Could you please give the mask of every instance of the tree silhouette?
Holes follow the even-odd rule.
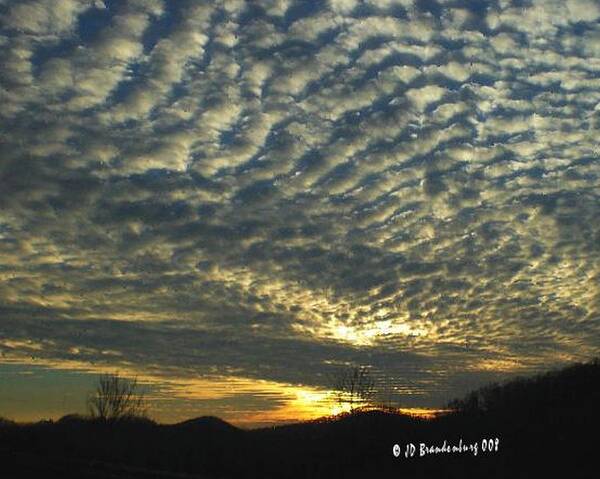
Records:
[[[376,385],[369,368],[366,366],[356,366],[340,370],[334,379],[333,389],[334,389],[337,402],[341,405],[348,403],[351,410],[360,407],[366,406],[370,404],[374,397],[376,392]]]
[[[98,419],[111,421],[128,418],[139,417],[144,417],[146,414],[146,405],[143,393],[139,390],[138,385],[137,378],[131,379],[122,377],[117,373],[112,374],[105,374],[100,377],[94,391],[88,398],[88,409],[91,416]]]

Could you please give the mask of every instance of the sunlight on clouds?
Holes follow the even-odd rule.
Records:
[[[88,375],[113,374],[117,372],[121,377],[136,378],[150,409],[150,413],[157,419],[175,423],[189,418],[184,415],[177,414],[176,410],[178,401],[196,401],[196,412],[200,414],[212,414],[210,409],[203,410],[203,402],[207,409],[220,400],[229,405],[222,409],[223,419],[230,421],[237,425],[255,427],[259,425],[272,424],[294,420],[310,420],[350,410],[350,403],[339,403],[332,391],[317,389],[305,386],[231,376],[214,376],[203,378],[154,375],[150,372],[129,367],[125,364],[116,365],[91,365],[73,360],[57,361],[39,359],[29,364],[35,364],[37,368],[44,367],[60,370],[79,371]],[[243,403],[236,405],[235,400],[237,396],[246,398],[254,396],[265,400],[267,409],[263,411],[245,410]],[[5,341],[1,343],[4,348],[25,349],[34,353],[43,349],[43,345],[27,342],[22,344],[12,341]],[[25,358],[11,358],[2,362],[9,364],[20,365],[28,364]],[[167,410],[158,406],[165,401],[173,406]],[[103,351],[104,356],[115,356],[115,352]],[[80,352],[74,347],[69,353],[75,355]],[[94,386],[94,381],[90,380],[90,391]]]
[[[327,337],[332,337],[337,340],[361,346],[371,346],[377,343],[377,340],[387,336],[392,336],[396,337],[409,336],[415,337],[425,335],[427,335],[427,331],[423,328],[415,328],[407,322],[401,323],[396,323],[390,319],[383,321],[374,321],[365,327],[340,325],[331,325],[322,333]]]
[[[233,407],[249,422],[259,412],[240,406],[243,394],[258,398],[262,387],[273,420],[332,408],[320,405],[328,386],[318,373],[328,360],[373,364],[429,407],[460,393],[457,378],[465,369],[480,379],[529,371],[598,354],[599,297],[598,228],[599,28],[600,8],[591,0],[512,2],[441,2],[333,0],[310,5],[290,0],[205,2],[32,0],[27,2],[5,1],[0,24],[0,182],[0,332],[12,358],[35,358],[51,367],[78,368],[120,365],[142,374],[144,364],[153,365],[147,377],[158,385],[169,372],[182,371],[178,394]]]

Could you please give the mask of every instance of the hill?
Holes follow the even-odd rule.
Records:
[[[454,412],[429,420],[381,410],[365,410],[330,418],[270,428],[241,430],[216,417],[201,417],[173,425],[161,425],[149,420],[130,420],[113,423],[94,421],[76,416],[68,416],[58,421],[22,425],[0,420],[0,459],[9,477],[130,477],[265,478],[454,477],[458,478],[533,477],[594,477],[594,442],[588,439],[590,432],[594,438],[600,400],[600,365],[597,360],[530,378],[519,379],[503,384],[492,384],[468,394],[465,398],[451,402]],[[395,444],[401,449],[398,458],[391,453]]]

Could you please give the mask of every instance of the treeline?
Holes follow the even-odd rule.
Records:
[[[534,410],[538,412],[542,410],[556,411],[573,408],[582,410],[589,406],[600,404],[600,387],[594,388],[590,386],[600,384],[600,359],[596,358],[590,362],[572,365],[561,370],[553,371],[527,378],[518,378],[503,384],[493,383],[471,392],[461,399],[456,399],[448,403],[448,408],[464,414],[515,414],[519,413],[527,414]]]
[[[5,477],[52,477],[71,478],[120,477],[273,478],[332,478],[397,477],[426,478],[586,477],[596,477],[595,442],[588,439],[589,435],[595,436],[599,416],[600,392],[600,362],[595,361],[536,376],[483,387],[452,403],[454,411],[431,420],[420,419],[383,410],[359,410],[336,417],[284,426],[251,430],[238,429],[217,418],[205,417],[174,425],[163,425],[130,414],[117,418],[67,416],[56,422],[49,421],[25,425],[0,420],[0,460]],[[446,454],[410,458],[392,455],[393,444],[399,444],[405,450],[407,444],[442,445],[444,441],[451,443],[481,443],[498,438],[498,450],[461,455]]]

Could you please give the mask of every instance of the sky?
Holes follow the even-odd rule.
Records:
[[[245,426],[309,418],[332,413],[332,378],[352,366],[366,366],[395,406],[435,408],[485,383],[543,371],[600,355],[600,4],[592,0],[337,0],[175,1],[147,0],[0,0],[0,416],[26,421],[85,411],[85,398],[100,374],[116,371],[144,384],[153,417],[168,423],[209,413]]]

